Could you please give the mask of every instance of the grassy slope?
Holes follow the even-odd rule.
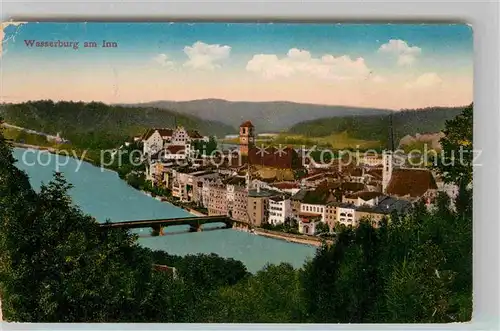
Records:
[[[54,145],[54,143],[49,141],[43,136],[25,132],[14,128],[4,128],[0,128],[5,138],[11,140],[15,142],[22,143],[39,146],[50,147]]]
[[[389,137],[390,117],[386,115],[378,116],[353,116],[326,118],[304,122],[294,125],[288,132],[281,135],[280,139],[284,141],[288,140],[293,142],[294,138],[298,143],[319,141],[327,144],[334,148],[348,148],[355,144],[359,145],[363,148],[388,147],[389,141]],[[400,139],[406,135],[414,135],[417,133],[438,132],[443,129],[446,121],[453,118],[461,112],[464,107],[442,108],[437,107],[415,110],[406,110],[393,114],[393,120],[395,143],[396,147]]]

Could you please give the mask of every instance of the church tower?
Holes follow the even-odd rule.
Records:
[[[254,133],[254,128],[253,124],[249,121],[246,121],[240,125],[239,140],[240,150],[240,154],[243,155],[247,156],[249,151],[252,147],[254,147],[255,140]]]
[[[393,166],[393,156],[392,151],[384,151],[382,157],[383,161],[382,182],[382,189],[383,193],[386,193],[387,187],[390,181],[392,176]]]

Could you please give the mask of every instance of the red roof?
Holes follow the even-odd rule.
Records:
[[[172,129],[165,129],[161,128],[163,129],[157,129],[159,133],[162,137],[171,137],[173,134],[174,130]]]
[[[241,127],[254,127],[252,123],[250,122],[252,121],[247,121],[243,122],[240,126]]]
[[[321,213],[315,213],[303,212],[299,212],[299,216],[307,218],[310,218],[321,217]]]
[[[391,195],[402,196],[419,197],[425,194],[430,189],[438,189],[433,175],[429,170],[421,169],[395,169],[392,173],[391,179],[387,187],[387,194]]]
[[[296,169],[302,167],[298,153],[292,148],[288,147],[279,150],[273,147],[260,148],[254,147],[249,150],[248,155],[249,163],[253,165],[258,165],[277,168],[286,169]]]
[[[273,187],[275,187],[279,189],[288,189],[299,188],[300,185],[296,182],[290,183],[286,183],[287,182],[283,183],[277,183],[273,184]]]

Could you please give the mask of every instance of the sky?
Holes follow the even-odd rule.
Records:
[[[346,24],[222,23],[43,23],[2,23],[0,34],[1,97],[4,102],[19,102],[42,99],[84,101],[101,101],[107,103],[132,103],[166,100],[178,101],[213,98],[235,101],[283,101],[396,109],[403,109],[433,106],[463,106],[473,101],[473,36],[471,27],[463,24]],[[36,47],[51,42],[78,42],[78,47]],[[118,47],[103,47],[103,41],[114,43]],[[85,47],[85,42],[95,42],[98,47]]]

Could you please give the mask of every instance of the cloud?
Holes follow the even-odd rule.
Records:
[[[153,57],[153,61],[154,61],[162,66],[167,67],[172,67],[174,64],[174,62],[168,60],[168,56],[165,54],[158,54],[157,56]]]
[[[183,65],[195,69],[203,69],[212,70],[221,66],[217,63],[229,58],[231,47],[226,45],[222,46],[219,44],[207,44],[200,41],[196,41],[192,46],[184,46],[184,53],[188,56],[189,60]]]
[[[386,78],[379,75],[374,75],[376,76],[373,76],[371,80],[376,83],[383,83],[387,82],[387,79]]]
[[[286,56],[280,59],[276,54],[257,54],[247,63],[246,70],[252,72],[260,73],[266,78],[270,79],[278,77],[289,77],[296,74],[302,74],[316,77],[324,79],[340,80],[361,78],[370,74],[370,71],[366,65],[363,58],[352,59],[346,55],[337,57],[327,54],[319,58],[312,57],[310,51],[293,48],[288,51]]]
[[[0,57],[2,56],[3,48],[3,43],[7,41],[8,40],[4,40],[5,35],[3,30],[9,26],[16,26],[20,27],[21,25],[27,23],[25,22],[3,22],[1,23],[0,24]],[[15,38],[15,34],[14,36],[11,38]]]
[[[441,85],[443,81],[439,75],[433,72],[429,72],[431,73],[425,73],[416,78],[414,81],[406,83],[405,86],[407,88],[428,88],[435,87]]]
[[[409,46],[406,41],[400,40],[391,39],[388,43],[382,44],[378,50],[381,53],[390,54],[388,55],[396,56],[398,65],[410,65],[415,61],[417,56],[421,54],[421,48],[414,46]]]

